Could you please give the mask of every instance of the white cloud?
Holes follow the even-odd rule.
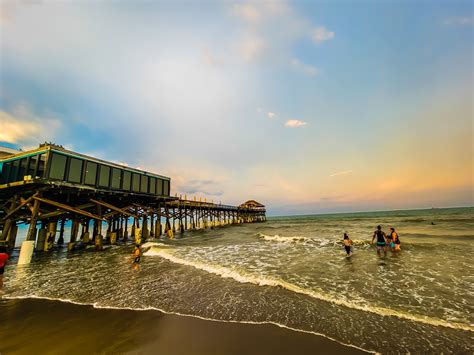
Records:
[[[249,4],[235,4],[233,7],[233,14],[247,21],[251,22],[255,22],[259,20],[261,15],[257,7]]]
[[[265,41],[260,37],[256,35],[252,35],[245,38],[238,43],[237,47],[238,51],[243,59],[248,62],[253,61],[258,58],[264,53],[265,45]]]
[[[326,28],[327,27],[321,26],[314,29],[312,37],[315,42],[319,44],[325,41],[333,39],[335,36],[335,32],[330,31]]]
[[[319,74],[319,70],[315,67],[314,66],[303,63],[299,60],[295,58],[291,59],[291,64],[294,69],[303,73],[306,75],[311,76],[315,76]]]
[[[345,170],[347,171],[342,171],[334,173],[330,175],[329,176],[331,177],[350,174],[354,171],[352,170]]]
[[[233,5],[232,10],[233,15],[242,19],[254,25],[273,18],[292,14],[291,13],[291,9],[289,5],[284,2],[258,1],[251,1],[245,4],[237,4]]]
[[[29,147],[43,141],[54,140],[55,134],[61,124],[59,120],[52,118],[39,117],[32,114],[26,106],[20,105],[14,109],[12,113],[1,110],[0,113],[0,141],[25,145]]]
[[[474,16],[467,16],[463,17],[460,16],[456,17],[452,17],[448,18],[443,21],[443,24],[447,25],[456,26],[473,26],[474,24]]]
[[[276,117],[276,114],[273,112],[268,112],[267,114],[268,118],[272,119]]]
[[[304,126],[308,123],[300,120],[294,119],[289,119],[285,124],[286,127],[294,128]]]
[[[295,10],[291,5],[286,2],[256,1],[251,0],[243,4],[232,5],[231,14],[241,21],[241,26],[237,27],[236,37],[228,39],[237,49],[237,55],[248,63],[264,57],[266,67],[274,64],[278,67],[291,62],[291,55],[296,41],[312,38],[317,44],[334,38],[335,33],[310,21],[307,17]],[[298,65],[299,69],[312,76],[317,75],[318,69],[309,65]]]

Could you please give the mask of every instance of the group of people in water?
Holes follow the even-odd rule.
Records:
[[[372,245],[376,239],[376,245],[377,255],[380,257],[383,250],[385,257],[387,254],[387,248],[388,246],[393,253],[401,251],[400,245],[401,245],[398,233],[397,233],[393,227],[390,228],[390,234],[388,235],[383,231],[381,225],[378,225],[376,230],[374,231],[371,243]],[[353,241],[349,237],[347,233],[344,233],[343,242],[344,246],[347,256],[352,256],[352,249]]]

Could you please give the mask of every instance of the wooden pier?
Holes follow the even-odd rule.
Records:
[[[124,243],[130,241],[139,244],[149,238],[165,236],[172,238],[177,234],[193,229],[214,228],[232,224],[259,222],[266,221],[265,206],[253,200],[248,201],[238,206],[233,206],[213,203],[201,198],[189,199],[171,195],[171,178],[105,161],[70,151],[53,144],[42,144],[38,149],[4,157],[0,161],[0,244],[6,244],[10,249],[15,246],[19,223],[29,224],[26,239],[25,249],[47,252],[54,247],[67,244],[69,252],[92,243],[98,251],[102,249],[104,244]],[[64,236],[66,223],[71,224],[69,236]],[[25,260],[29,261],[32,255],[27,255]]]

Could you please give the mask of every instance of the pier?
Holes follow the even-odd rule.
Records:
[[[195,229],[214,228],[234,224],[266,221],[266,207],[253,199],[237,206],[217,204],[202,198],[171,195],[171,178],[95,158],[65,149],[61,146],[46,143],[33,150],[0,157],[0,244],[5,244],[12,250],[15,246],[19,223],[28,225],[26,240],[22,243],[19,264],[30,262],[33,251],[48,252],[55,246],[66,246],[71,251],[93,244],[96,250],[102,250],[105,244],[125,244],[129,242],[140,244],[147,239],[165,236],[172,239],[176,234]],[[66,224],[70,225],[70,234],[65,236]]]

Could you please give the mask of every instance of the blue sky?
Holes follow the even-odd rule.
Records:
[[[473,205],[473,2],[439,1],[198,2],[133,1],[3,2],[0,6],[0,141],[28,149],[47,139],[78,151],[170,176],[174,192],[235,204],[252,197],[267,205],[273,214]]]

